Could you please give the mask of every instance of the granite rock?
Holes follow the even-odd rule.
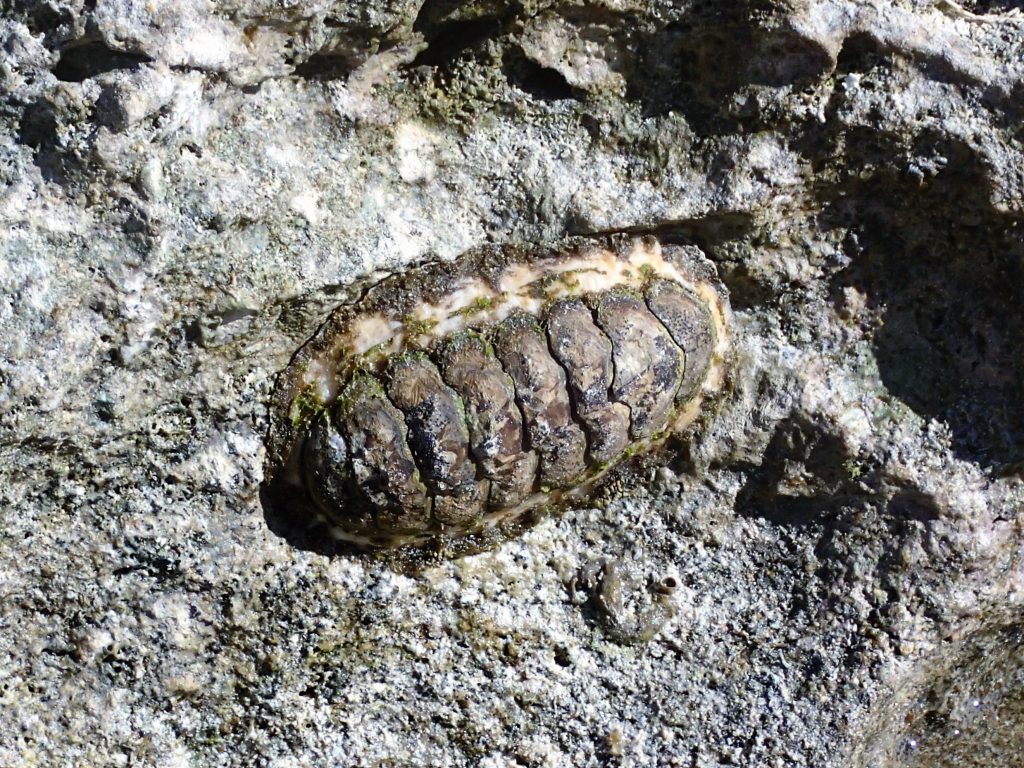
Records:
[[[1011,0],[841,0],[445,2],[18,0],[0,18],[0,747],[1,765],[573,765],[785,766],[926,765],[929,757],[967,754],[979,767],[1005,765],[1019,746],[1021,657],[1024,278],[1024,18]],[[264,443],[273,378],[333,307],[374,276],[490,242],[528,242],[632,232],[701,246],[730,290],[735,317],[735,361],[728,395],[695,431],[659,457],[618,474],[599,498],[480,553],[401,570],[384,561],[300,548],[260,504]]]

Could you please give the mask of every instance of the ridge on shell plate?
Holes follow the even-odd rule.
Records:
[[[663,246],[651,238],[573,239],[550,245],[513,245],[475,249],[450,262],[429,263],[383,279],[355,301],[338,307],[280,375],[273,400],[266,477],[269,503],[287,507],[288,519],[304,521],[326,539],[364,548],[421,547],[472,537],[487,540],[528,523],[541,512],[584,501],[607,472],[627,458],[657,449],[670,434],[683,433],[722,389],[728,360],[730,320],[727,295],[711,262],[694,246]]]

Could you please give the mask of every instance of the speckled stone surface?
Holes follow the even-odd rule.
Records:
[[[1024,135],[1024,16],[1011,0],[658,2],[262,2],[16,0],[0,17],[0,764],[154,766],[897,766],[1010,764],[1021,743],[1024,412]],[[736,362],[729,392],[699,430],[660,459],[614,478],[599,497],[491,549],[407,571],[357,555],[328,556],[287,536],[260,503],[268,409],[275,376],[335,306],[369,278],[488,243],[512,244],[628,232],[699,246],[716,265],[734,306]]]

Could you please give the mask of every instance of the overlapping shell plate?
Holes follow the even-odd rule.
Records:
[[[624,458],[650,449],[697,419],[702,401],[721,388],[729,336],[727,298],[713,267],[695,247],[664,246],[650,238],[615,242],[569,241],[556,247],[480,248],[449,263],[433,263],[380,281],[356,302],[339,307],[312,340],[299,351],[277,385],[269,442],[268,477],[276,499],[294,514],[324,523],[333,538],[371,547],[403,546],[478,533],[544,508],[583,498],[609,469]]]

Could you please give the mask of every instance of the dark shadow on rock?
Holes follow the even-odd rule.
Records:
[[[891,53],[873,36],[865,32],[856,32],[845,38],[837,56],[836,75],[863,74],[877,68],[886,66],[892,59]]]
[[[765,451],[761,465],[751,469],[748,480],[737,496],[736,511],[742,515],[761,518],[787,526],[802,526],[821,525],[843,507],[859,503],[868,493],[863,484],[865,470],[848,451],[838,436],[802,417],[794,416],[779,423]]]
[[[504,53],[502,71],[508,81],[537,100],[546,101],[568,100],[576,98],[576,91],[561,73],[554,69],[542,66],[526,57],[521,48],[514,47]]]
[[[902,520],[911,520],[926,524],[931,523],[938,519],[941,513],[940,505],[932,495],[916,489],[904,488],[894,493],[887,503],[887,512],[894,518]]]
[[[980,15],[1003,14],[1013,10],[1024,11],[1024,0],[962,0],[959,4],[964,10]]]
[[[901,63],[913,66],[927,79],[938,82],[984,89],[987,83],[968,70],[957,68],[947,56],[911,48],[898,49],[867,32],[856,32],[845,38],[837,57],[835,72],[837,80],[842,75],[853,73],[863,74],[875,69],[894,68]]]
[[[284,495],[283,491],[273,482],[262,486],[260,493],[260,502],[266,524],[272,533],[287,541],[291,546],[301,550],[328,556],[343,554],[355,555],[365,553],[362,549],[336,540],[330,533],[327,524],[317,522],[312,511],[304,508],[304,505]]]
[[[458,58],[465,52],[471,50],[488,39],[501,34],[501,22],[491,17],[477,20],[460,22],[453,22],[437,28],[432,36],[428,37],[428,45],[414,60],[413,65],[441,66]]]
[[[81,183],[88,175],[87,159],[62,148],[60,138],[61,124],[57,114],[58,108],[43,98],[26,107],[21,122],[18,135],[19,143],[31,147],[34,151],[34,161],[45,181],[67,187],[75,183]]]
[[[270,531],[296,549],[329,557],[355,557],[369,561],[383,563],[395,571],[412,574],[445,560],[478,553],[493,548],[506,540],[517,536],[537,522],[537,515],[529,514],[502,527],[472,535],[437,539],[421,546],[394,548],[374,548],[338,539],[331,535],[330,525],[311,508],[308,501],[294,496],[294,489],[271,480],[261,487],[259,496],[265,522]]]
[[[1,13],[4,18],[24,23],[35,36],[43,36],[47,46],[58,46],[70,36],[74,28],[75,13],[68,4],[51,3],[46,0],[10,0],[3,4]],[[82,6],[87,12],[94,9],[96,0],[84,0]]]
[[[879,136],[846,135],[850,167],[873,168],[867,179],[852,177],[826,193],[826,218],[851,230],[851,265],[836,276],[835,289],[857,288],[880,318],[872,339],[881,378],[889,391],[925,418],[936,418],[949,424],[957,456],[989,466],[1024,460],[1024,245],[1024,227],[1019,217],[994,209],[982,161],[971,147],[944,136],[920,135],[899,168],[894,147]]]
[[[672,111],[679,112],[698,133],[730,132],[746,125],[759,123],[760,117],[753,99],[735,98],[751,86],[803,88],[819,80],[831,71],[833,62],[829,53],[816,42],[800,35],[784,22],[770,22],[775,6],[765,0],[743,0],[735,3],[697,2],[682,19],[644,37],[639,43],[637,65],[629,80],[629,97],[640,102],[647,116],[660,115]]]
[[[295,76],[301,79],[322,81],[345,80],[360,63],[358,59],[348,55],[324,52],[311,55],[303,62],[295,66],[293,71]]]
[[[474,14],[464,8],[462,4],[446,0],[425,0],[413,25],[413,30],[423,35],[428,45],[414,60],[413,66],[443,66],[459,58],[466,52],[503,33],[504,28],[514,12],[514,8]]]
[[[104,73],[119,70],[134,70],[143,64],[154,61],[150,57],[140,54],[114,50],[100,40],[72,44],[63,49],[53,72],[58,79],[67,82],[80,82]]]

